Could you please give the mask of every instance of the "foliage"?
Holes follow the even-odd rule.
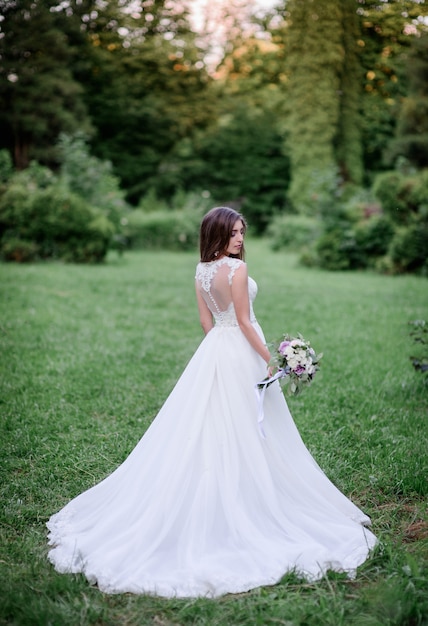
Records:
[[[293,19],[288,38],[289,50],[287,60],[290,79],[288,95],[289,112],[287,118],[287,126],[290,142],[290,152],[292,179],[289,196],[293,204],[299,212],[311,212],[311,200],[317,192],[317,188],[308,190],[308,183],[312,178],[314,169],[321,172],[334,170],[335,164],[332,144],[338,113],[338,102],[336,94],[339,89],[339,81],[337,77],[341,61],[340,43],[338,39],[340,31],[336,27],[340,11],[333,1],[320,8],[321,12],[309,13],[304,4],[297,1],[290,3],[289,9]],[[323,47],[327,45],[324,55],[320,55],[320,44],[321,40]],[[326,37],[324,32],[328,29],[334,37]],[[305,67],[312,67],[312,72],[308,72]],[[301,61],[307,55],[307,60]]]
[[[3,188],[3,194],[0,201],[2,209],[2,257],[7,260],[29,261],[41,258],[58,258],[81,262],[101,261],[110,247],[123,248],[124,240],[121,231],[121,218],[127,208],[118,180],[111,172],[111,166],[90,155],[88,147],[82,135],[71,137],[62,134],[58,152],[62,164],[57,174],[33,160],[26,169],[14,173]]]
[[[45,189],[58,182],[58,178],[51,169],[33,160],[25,170],[15,170],[10,180],[9,179],[10,186],[20,185],[26,188],[28,195],[38,189]]]
[[[111,162],[104,162],[91,155],[86,141],[83,135],[79,134],[72,137],[62,134],[59,139],[60,179],[67,189],[79,196],[92,206],[99,208],[108,219],[116,225],[119,225],[120,215],[126,208],[123,192],[120,188],[119,180],[112,172]]]
[[[21,0],[17,2],[3,2],[0,45],[1,64],[0,69],[0,107],[2,111],[0,126],[6,140],[2,145],[10,149],[14,156],[15,164],[20,169],[26,167],[32,158],[49,163],[54,159],[54,147],[60,131],[74,132],[80,127],[90,132],[91,126],[83,99],[84,88],[73,75],[73,49],[67,36],[61,27],[58,11],[51,10],[50,3]],[[74,29],[75,37],[82,44],[77,25]]]
[[[377,176],[373,186],[373,193],[380,201],[384,210],[391,218],[395,223],[403,223],[407,222],[409,218],[408,211],[408,204],[402,196],[402,192],[405,192],[405,176],[398,171],[388,171]]]
[[[124,233],[131,249],[160,250],[196,250],[198,242],[199,225],[201,218],[201,214],[195,211],[185,210],[157,210],[146,213],[139,208],[129,212],[124,225]]]
[[[285,214],[275,216],[270,222],[266,233],[269,238],[272,249],[276,251],[284,248],[290,250],[298,250],[305,246],[312,244],[318,238],[321,227],[321,223],[319,219],[303,215],[289,215]]]
[[[111,50],[109,45],[99,51],[96,67],[96,76],[88,76],[88,108],[97,125],[98,133],[92,140],[92,146],[96,157],[111,160],[126,192],[127,200],[136,206],[149,187],[154,187],[166,198],[174,194],[176,188],[169,184],[169,155],[184,138],[191,139],[197,130],[206,126],[213,116],[213,102],[208,92],[211,80],[206,71],[201,54],[181,6],[176,3],[159,2],[151,4],[149,13],[145,9],[140,17],[147,22],[148,30],[144,37],[139,37],[138,25],[128,25],[129,39],[126,46],[117,45]],[[120,15],[116,17],[119,24],[122,19]],[[137,36],[131,36],[135,29]]]
[[[368,219],[363,220],[356,224],[355,229],[355,238],[357,247],[362,258],[362,265],[370,265],[370,259],[382,256],[388,251],[389,245],[394,235],[394,228],[392,222],[387,216],[382,214],[372,216]]]
[[[388,218],[383,215],[370,215],[357,221],[347,212],[339,214],[336,221],[332,219],[316,243],[317,263],[322,268],[335,271],[342,270],[360,269],[374,266],[377,258],[385,254],[388,249],[389,244],[394,234],[394,229]]]
[[[396,138],[391,143],[388,153],[389,162],[394,162],[397,157],[404,157],[417,167],[421,168],[428,167],[428,41],[428,33],[413,41],[406,58],[404,65],[409,85],[406,97],[402,100],[397,120]]]
[[[344,184],[372,181],[373,173],[385,168],[385,154],[404,155],[420,165],[412,156],[417,142],[421,151],[425,140],[424,40],[426,4],[409,0],[329,0],[311,8],[306,1],[281,2],[269,12],[258,11],[251,19],[251,4],[239,0],[217,11],[223,11],[222,33],[215,33],[225,51],[218,66],[207,69],[207,42],[190,28],[189,2],[153,2],[78,0],[37,2],[1,0],[0,45],[0,148],[7,148],[18,168],[25,168],[34,159],[56,171],[61,167],[62,133],[74,138],[80,132],[91,144],[84,149],[98,159],[95,168],[105,183],[115,174],[127,200],[136,206],[151,188],[169,205],[178,188],[197,193],[207,189],[216,203],[236,202],[246,212],[255,232],[262,233],[275,213],[297,211],[318,216],[321,204],[333,203]],[[86,199],[95,189],[89,185],[93,162],[85,161],[89,168],[79,171]],[[65,170],[78,172],[78,147],[71,156]],[[207,5],[207,18],[211,18],[216,8]],[[117,180],[111,179],[115,205]],[[397,129],[397,143],[387,148]],[[89,203],[99,206],[97,198]]]
[[[269,252],[267,241],[248,239],[247,244],[249,271],[261,286],[255,310],[269,341],[287,329],[294,336],[298,331],[324,349],[323,366],[308,394],[289,399],[291,411],[306,445],[332,481],[372,518],[373,530],[380,540],[379,548],[351,581],[338,574],[310,584],[289,573],[276,585],[221,599],[164,599],[126,594],[107,596],[78,576],[56,573],[46,559],[46,519],[70,499],[114,470],[129,454],[156,415],[201,339],[193,286],[197,253],[131,252],[119,259],[114,254],[105,266],[81,266],[56,263],[0,267],[2,289],[0,347],[0,380],[2,405],[0,483],[1,507],[0,575],[2,582],[0,623],[13,625],[65,624],[85,626],[124,624],[144,626],[159,624],[183,626],[254,625],[339,626],[425,625],[428,618],[427,579],[426,434],[427,395],[424,377],[416,375],[407,358],[413,353],[407,332],[408,319],[427,319],[426,281],[416,276],[380,276],[373,273],[337,274],[297,267],[295,255]]]
[[[420,271],[426,275],[428,274],[428,221],[426,220],[418,220],[411,224],[407,227],[398,229],[391,243],[389,255],[393,263],[394,270],[398,272],[411,272]]]
[[[323,180],[331,177],[339,165],[342,178],[359,182],[362,174],[359,111],[358,101],[359,93],[359,70],[357,53],[358,21],[354,3],[349,1],[329,0],[309,11],[306,4],[295,0],[286,5],[292,19],[288,35],[287,69],[289,76],[287,110],[287,125],[292,174],[289,196],[297,211],[314,214],[313,198],[327,190]]]
[[[21,184],[17,183],[9,187],[0,199],[0,236],[1,254],[4,260],[23,261],[54,258],[72,262],[98,262],[104,259],[115,229],[112,223],[103,215],[80,198],[56,184],[43,189],[37,189],[28,194],[28,188]]]
[[[428,270],[427,260],[428,256],[428,170],[423,170],[417,173],[406,175],[396,172],[386,172],[378,176],[374,185],[374,191],[380,200],[385,211],[396,224],[396,231],[388,251],[390,269],[395,272],[407,272],[418,271],[426,274]]]
[[[326,269],[337,270],[373,268],[385,273],[417,272],[427,275],[428,241],[428,174],[426,170],[406,175],[397,170],[378,174],[374,182],[372,194],[357,194],[341,205],[339,204],[323,217],[323,232],[313,246],[302,253],[301,262],[309,266],[318,265]]]
[[[11,157],[9,151],[2,149],[0,152],[0,184],[6,183],[11,177],[13,173],[13,165]]]
[[[410,334],[415,344],[420,348],[418,356],[411,356],[410,359],[415,370],[424,373],[428,372],[428,350],[426,346],[428,345],[428,327],[425,320],[415,320],[408,323],[413,326]]]
[[[272,121],[273,112],[247,102],[244,97],[234,94],[233,101],[227,95],[222,106],[223,114],[203,132],[197,134],[191,144],[184,142],[177,146],[177,151],[171,155],[164,174],[157,185],[168,185],[172,191],[182,184],[187,189],[196,190],[200,189],[208,191],[216,204],[221,205],[233,203],[245,213],[253,232],[262,233],[274,211],[284,209],[289,175],[289,160],[284,151],[284,138],[278,124]],[[160,193],[166,190],[161,188]]]
[[[343,61],[340,73],[339,110],[336,133],[333,142],[336,161],[343,179],[345,183],[350,181],[355,184],[361,184],[363,180],[363,154],[361,108],[361,97],[362,93],[361,84],[361,63],[359,42],[361,38],[361,25],[355,2],[351,0],[344,0],[341,4],[342,15],[341,19],[342,25],[342,37]]]
[[[17,237],[9,236],[11,237],[3,237],[1,241],[1,245],[0,249],[3,260],[8,261],[13,261],[21,263],[36,261],[38,259],[39,247],[37,243],[21,239]]]
[[[391,144],[394,140],[397,128],[397,120],[401,104],[409,89],[408,76],[412,70],[409,66],[407,54],[409,49],[426,30],[425,18],[427,14],[426,4],[407,0],[390,0],[381,3],[376,0],[364,0],[359,3],[358,11],[361,17],[360,59],[363,72],[362,77],[363,92],[361,102],[362,112],[363,150],[366,179],[371,182],[372,172],[378,172],[391,166]]]
[[[351,229],[343,230],[336,228],[327,231],[320,237],[316,244],[316,250],[318,263],[321,268],[333,271],[342,270],[355,269],[358,265],[358,251],[353,231]]]

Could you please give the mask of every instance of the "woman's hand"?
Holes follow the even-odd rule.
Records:
[[[274,366],[268,364],[267,374],[270,379],[273,376],[275,368]]]

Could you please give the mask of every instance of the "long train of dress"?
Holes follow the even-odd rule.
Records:
[[[174,597],[215,597],[223,594],[242,592],[259,586],[275,584],[287,571],[294,570],[311,580],[319,578],[329,569],[347,572],[351,577],[376,543],[376,538],[366,527],[371,521],[329,481],[302,442],[278,383],[268,388],[265,398],[265,440],[260,435],[257,424],[257,401],[253,384],[265,376],[266,364],[251,347],[237,325],[218,324],[205,337],[154,421],[130,455],[110,476],[74,499],[49,520],[50,560],[60,573],[82,572],[103,591],[109,593],[129,592]],[[255,298],[256,286],[251,281],[250,297]],[[254,319],[254,325],[262,338],[264,334]]]

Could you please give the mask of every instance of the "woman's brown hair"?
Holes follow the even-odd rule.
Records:
[[[214,260],[219,256],[225,254],[232,234],[233,227],[237,220],[241,220],[245,234],[247,226],[246,222],[243,216],[233,209],[226,207],[215,207],[208,212],[204,217],[201,223],[200,230],[200,248],[201,262],[209,262]],[[244,246],[243,245],[237,258],[244,260],[245,255]]]

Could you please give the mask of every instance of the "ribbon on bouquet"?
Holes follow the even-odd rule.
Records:
[[[258,426],[260,434],[263,439],[267,439],[265,433],[263,426],[264,416],[264,400],[265,394],[267,387],[276,381],[288,375],[290,367],[289,369],[288,365],[286,368],[281,368],[272,376],[267,378],[255,384],[255,390],[258,401]]]

